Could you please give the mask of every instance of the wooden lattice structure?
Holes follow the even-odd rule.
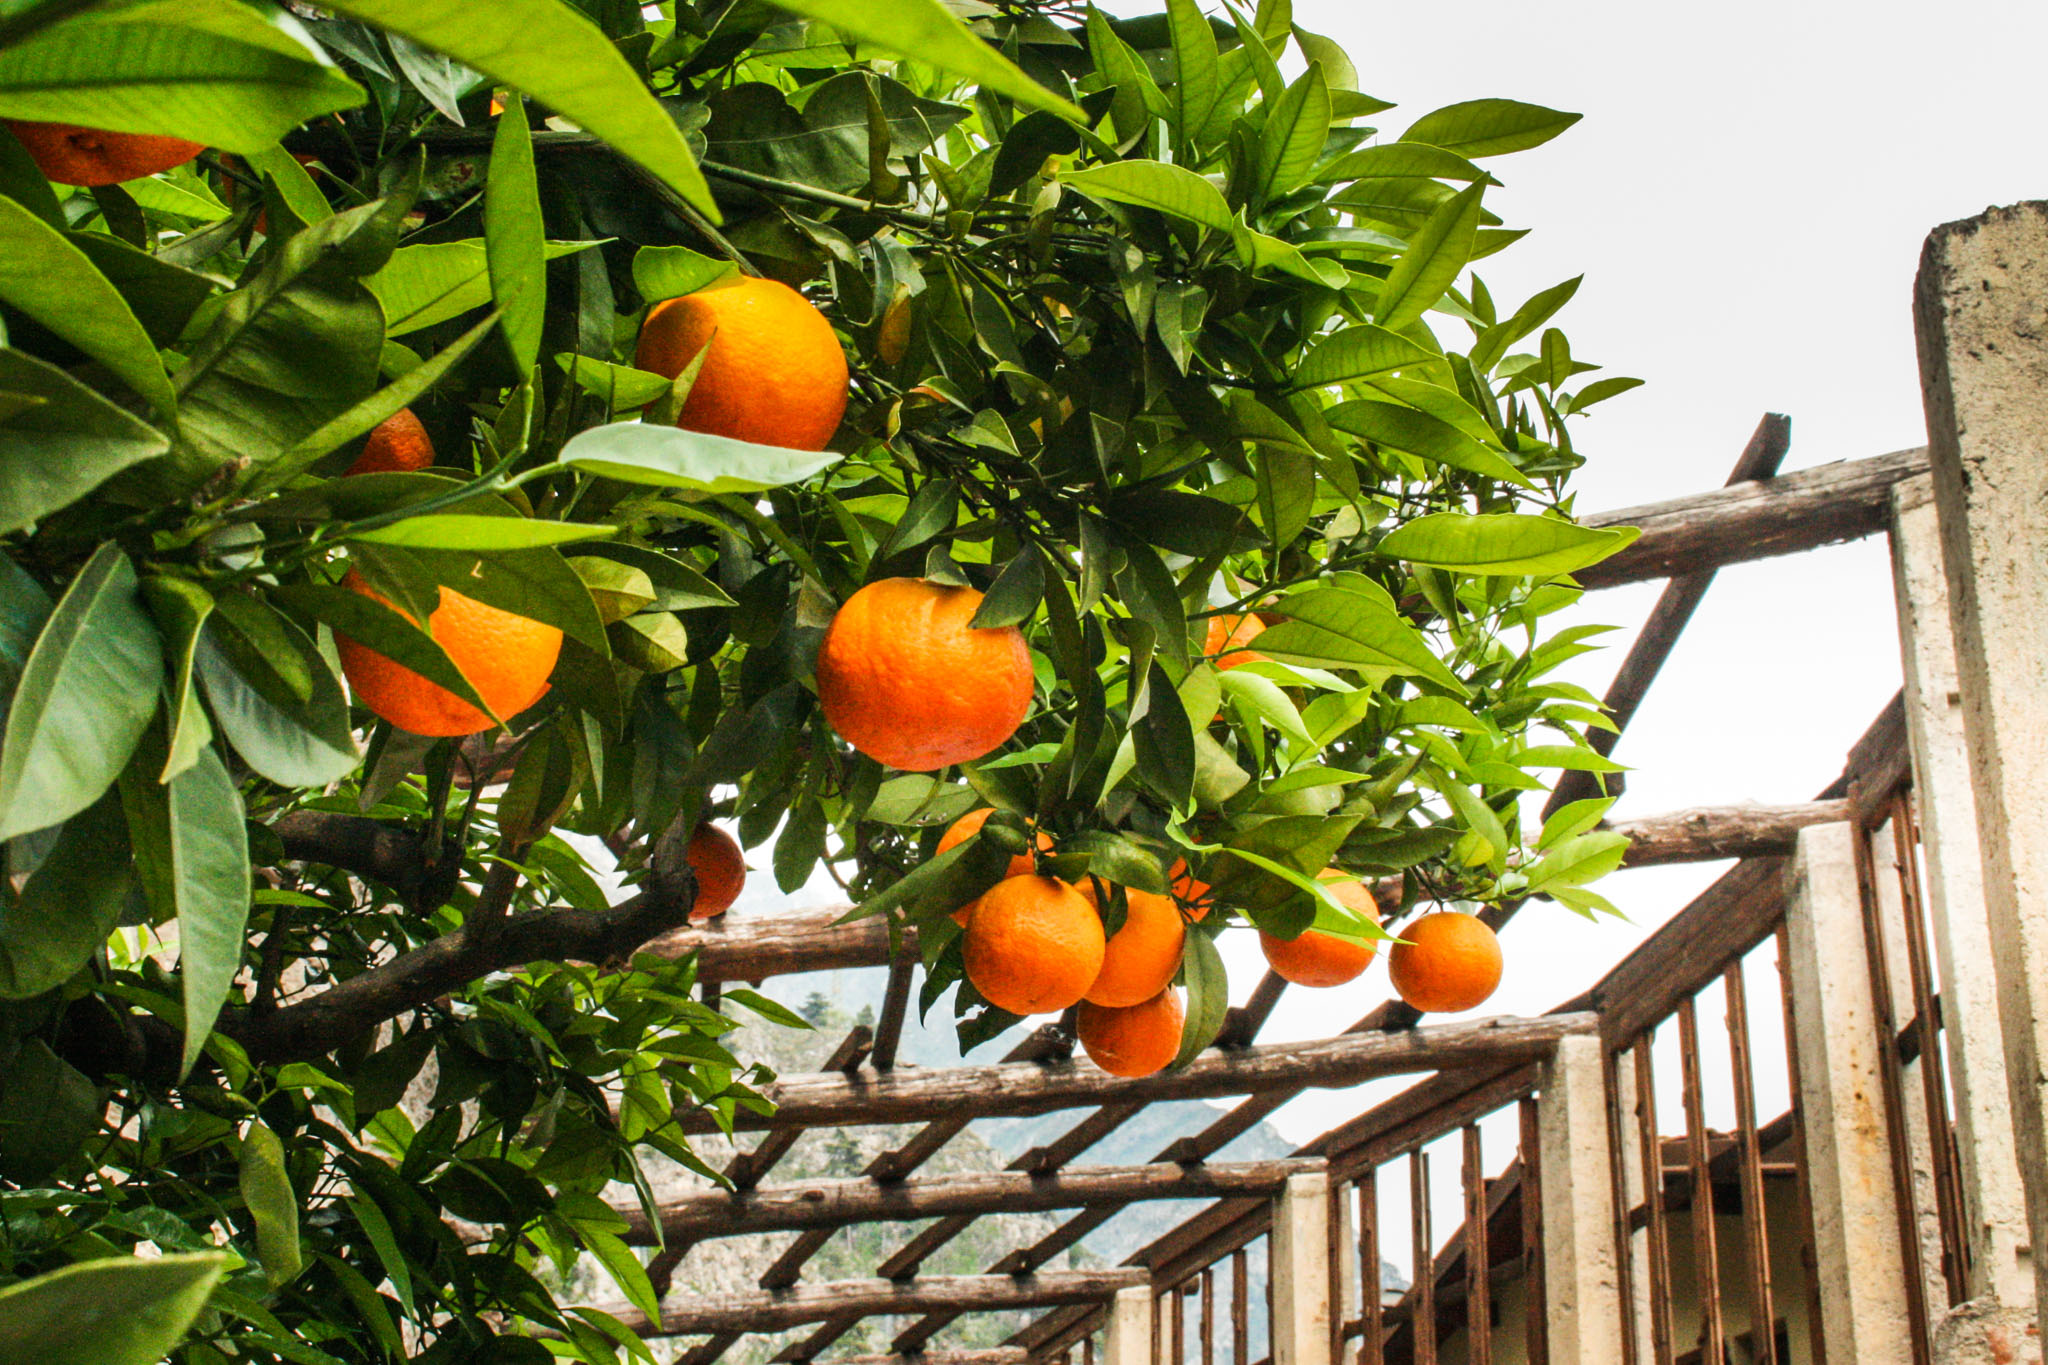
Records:
[[[1270,973],[1229,1018],[1215,1047],[1182,1071],[1127,1081],[1075,1060],[1067,1027],[1041,1027],[997,1063],[925,1071],[896,1064],[915,962],[874,919],[836,925],[833,913],[746,918],[673,933],[661,948],[695,955],[705,985],[834,968],[889,967],[885,1003],[873,1027],[855,1027],[819,1073],[782,1077],[758,1141],[725,1171],[734,1189],[686,1195],[629,1220],[666,1300],[660,1323],[615,1309],[646,1335],[695,1338],[677,1359],[705,1365],[749,1332],[799,1331],[778,1360],[821,1361],[864,1318],[898,1317],[891,1356],[838,1359],[1025,1363],[1073,1357],[1299,1365],[1453,1362],[1926,1361],[1949,1359],[1967,1333],[2031,1311],[2024,1153],[2039,1151],[2040,1103],[2007,1116],[2006,1057],[2028,1005],[1993,1002],[1993,963],[2048,938],[2039,885],[2000,893],[1989,848],[2043,813],[2002,810],[1966,706],[2019,723],[1999,669],[2034,678],[2034,720],[2048,722],[2041,658],[1986,659],[1982,619],[2010,598],[2048,602],[2043,523],[1988,526],[2023,457],[2048,465],[2023,434],[2048,428],[2048,348],[2015,322],[2020,360],[2002,357],[1957,319],[1969,308],[2032,317],[2048,265],[2048,219],[2029,208],[1936,234],[1922,279],[1921,318],[1932,446],[1781,475],[1790,423],[1767,415],[1720,490],[1591,518],[1642,529],[1635,544],[1580,576],[1587,588],[1669,580],[1605,699],[1626,727],[1721,566],[1885,533],[1893,546],[1907,682],[1824,790],[1795,805],[1690,810],[1628,823],[1631,866],[1736,858],[1735,865],[1590,989],[1536,1018],[1433,1024],[1388,1001],[1329,1039],[1276,1046],[1258,1038],[1287,985]],[[1399,1075],[1415,1082],[1280,1160],[1210,1160],[1302,1090]],[[702,1238],[797,1233],[752,1292],[713,1298],[667,1292],[680,1257]],[[1074,1112],[1072,1126],[993,1173],[927,1175],[920,1168],[975,1118]],[[873,1124],[919,1125],[854,1179],[777,1183],[776,1166],[806,1129]],[[1234,1099],[1209,1125],[1133,1167],[1079,1165],[1091,1148],[1155,1100]],[[1214,1201],[1115,1269],[1060,1268],[1065,1252],[1122,1209],[1146,1200]],[[1064,1210],[1057,1229],[970,1276],[921,1275],[922,1266],[982,1215]],[[804,1270],[839,1226],[931,1220],[859,1280],[809,1281]],[[962,1314],[1042,1309],[1006,1348],[947,1354],[933,1343]],[[1758,1098],[1756,1053],[1782,1036],[1789,1088],[1776,1108]],[[1436,1217],[1431,1157],[1458,1163],[1462,1198],[1454,1220]],[[1410,1244],[1415,1282],[1397,1295],[1379,1292],[1381,1249]],[[1733,1130],[1709,1129],[1705,1094],[1732,1094]],[[2002,364],[1995,401],[1983,400],[1969,367]],[[1386,1194],[1409,1190],[1406,1227],[1381,1217]],[[1675,1069],[1680,1112],[1660,1111],[1658,1077]],[[1481,1120],[1505,1112],[1511,1146],[1485,1141]],[[1253,1340],[1251,1304],[1268,1301],[1270,1340]],[[1950,629],[1951,596],[1979,623]],[[1552,806],[1589,792],[1572,774]],[[2029,1187],[2038,1235],[2048,1192]],[[1262,1242],[1268,1283],[1251,1273]],[[1486,912],[1500,928],[1518,907]]]

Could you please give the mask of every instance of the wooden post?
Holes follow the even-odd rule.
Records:
[[[1892,545],[1905,678],[1906,717],[1913,758],[1927,892],[1938,950],[1943,1027],[1955,1108],[1956,1139],[1970,1247],[1969,1295],[2024,1309],[2035,1302],[2024,1191],[2014,1142],[2006,1058],[2000,1024],[1995,954],[1985,902],[1977,816],[1957,673],[1949,599],[1931,480],[1915,479],[1894,490]]]
[[[1150,1287],[1141,1285],[1117,1290],[1112,1300],[1105,1330],[1104,1365],[1154,1365],[1153,1295]]]
[[[1920,1357],[1910,1312],[1880,1068],[1887,1062],[1878,1051],[1855,850],[1856,830],[1846,822],[1803,830],[1791,869],[1786,918],[1801,1110],[1805,1125],[1823,1331],[1831,1360],[1909,1362]]]
[[[1269,1244],[1272,1297],[1271,1336],[1273,1365],[1331,1365],[1329,1177],[1325,1170],[1290,1176],[1275,1203]]]
[[[1547,1319],[1551,1365],[1604,1365],[1624,1359],[1624,1315],[1616,1248],[1607,1094],[1603,1074],[1603,1045],[1597,1038],[1567,1038],[1543,1070],[1538,1099],[1538,1165],[1542,1182],[1542,1227],[1545,1303],[1530,1302],[1527,1312]]]

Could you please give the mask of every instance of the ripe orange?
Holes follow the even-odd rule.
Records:
[[[440,588],[439,604],[428,618],[427,629],[499,717],[506,720],[535,703],[545,692],[563,640],[559,629],[476,601],[445,587]],[[337,632],[335,639],[345,675],[356,698],[378,716],[401,729],[425,736],[454,737],[483,732],[495,724],[490,716],[416,672]],[[342,584],[391,608],[392,604],[351,569]]]
[[[1188,917],[1196,921],[1204,920],[1212,905],[1213,889],[1211,885],[1195,877],[1184,858],[1177,859],[1169,870],[1169,882],[1172,893],[1185,909]]]
[[[1221,613],[1208,618],[1204,647],[1204,653],[1211,657],[1218,670],[1227,670],[1265,659],[1261,655],[1246,648],[1249,642],[1267,627],[1257,615]]]
[[[409,407],[396,413],[372,430],[362,452],[346,471],[346,476],[384,472],[410,472],[427,468],[435,462],[435,449],[423,425]]]
[[[892,578],[871,583],[857,591],[837,612],[821,644],[816,666],[817,691],[827,720],[857,750],[889,766],[908,771],[929,771],[982,757],[1005,743],[1022,723],[1033,694],[1031,660],[1022,634],[1016,627],[972,628],[969,623],[984,597],[971,587],[951,587],[920,579]]]
[[[1184,1027],[1184,1008],[1177,991],[1169,988],[1140,1003],[1124,1008],[1106,1007],[1085,1001],[1080,1007],[1077,1034],[1088,1057],[1101,1069],[1116,1076],[1139,1077],[1154,1074],[1173,1062],[1181,1046]]]
[[[1332,987],[1348,983],[1364,973],[1376,954],[1375,944],[1308,928],[1294,939],[1282,939],[1260,930],[1261,947],[1272,970],[1291,983],[1311,987]],[[1344,874],[1328,868],[1319,878],[1333,883],[1329,891],[1342,904],[1378,923],[1380,918],[1369,888],[1356,881],[1338,881]]]
[[[1389,954],[1389,975],[1399,996],[1412,1007],[1425,1012],[1457,1012],[1475,1008],[1489,998],[1501,980],[1504,957],[1494,931],[1474,915],[1441,910],[1422,917],[1400,931],[1404,941],[1393,946]]]
[[[707,345],[710,349],[679,414],[677,426],[766,445],[809,450],[822,450],[837,429],[847,404],[848,367],[840,343],[827,319],[797,291],[775,280],[738,276],[653,306],[643,323],[634,360],[636,367],[675,379]]]
[[[1180,909],[1169,896],[1126,888],[1127,913],[1123,925],[1107,941],[1102,969],[1083,999],[1100,1007],[1127,1008],[1146,1002],[1168,986],[1180,965],[1186,932]],[[1078,888],[1092,904],[1098,904],[1094,879],[1086,878]]]
[[[942,835],[937,845],[936,853],[944,853],[978,833],[994,810],[990,808],[980,808],[960,817]],[[1033,874],[1037,865],[1030,854],[1016,854],[1011,859],[1005,875],[1012,877]],[[964,927],[973,903],[971,901],[952,912],[952,918]],[[1053,846],[1050,836],[1041,829],[1036,834],[1036,845],[1038,849],[1049,852]]]
[[[1061,1011],[1080,1001],[1101,970],[1106,945],[1102,924],[1095,910],[1073,887],[1050,877],[1033,875],[1006,878],[973,904],[962,943],[966,978],[991,1004],[1016,1015]]]
[[[43,174],[52,182],[83,187],[106,186],[172,169],[190,161],[206,148],[204,144],[166,136],[111,132],[66,124],[16,120],[4,120]]]
[[[729,833],[708,822],[697,827],[686,846],[685,857],[697,880],[697,893],[690,914],[691,923],[699,923],[723,914],[736,901],[744,885],[746,871],[741,848]]]

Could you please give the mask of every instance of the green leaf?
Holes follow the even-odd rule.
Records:
[[[1447,512],[1430,514],[1401,525],[1378,544],[1379,552],[1389,557],[1463,573],[1511,576],[1569,574],[1601,561],[1631,543],[1639,533],[1635,528],[1591,528],[1557,517],[1517,514],[1473,515]]]
[[[1037,550],[1028,546],[1011,559],[994,581],[970,623],[972,627],[987,628],[1021,624],[1030,620],[1043,596],[1044,582],[1043,562]]]
[[[26,395],[43,400],[0,419],[0,534],[21,529],[77,501],[122,470],[165,453],[171,447],[168,438],[54,366],[15,350],[0,349],[0,391]]]
[[[1403,336],[1376,324],[1358,324],[1320,339],[1295,368],[1291,381],[1296,388],[1310,388],[1343,383],[1437,360],[1442,358]]]
[[[1214,1041],[1227,1017],[1229,1005],[1227,972],[1213,939],[1206,933],[1195,931],[1186,936],[1180,974],[1187,993],[1182,1039],[1173,1066],[1178,1069],[1191,1062]]]
[[[1576,414],[1585,410],[1596,404],[1641,386],[1645,382],[1641,379],[1626,377],[1613,377],[1592,382],[1570,398],[1569,413]]]
[[[278,143],[246,157],[250,169],[256,174],[272,181],[292,214],[305,224],[317,224],[332,215],[333,209],[304,166]]]
[[[1578,122],[1582,116],[1504,99],[1484,99],[1448,105],[1422,117],[1403,134],[1401,141],[1425,143],[1470,157],[1504,154],[1541,145]]]
[[[1329,425],[1337,429],[1459,469],[1524,487],[1533,487],[1528,478],[1501,454],[1443,419],[1406,405],[1365,399],[1340,404],[1324,413]]]
[[[286,1168],[283,1145],[276,1133],[259,1121],[251,1123],[238,1148],[238,1188],[256,1224],[258,1258],[269,1286],[274,1289],[294,1279],[303,1267],[300,1246],[298,1201]]]
[[[25,999],[63,984],[101,947],[120,922],[134,878],[128,855],[128,832],[118,799],[110,793],[67,822],[12,904],[0,903],[0,999]]]
[[[558,463],[633,483],[687,489],[707,494],[757,492],[801,482],[840,462],[845,457],[832,451],[804,451],[768,446],[674,427],[630,422],[605,425],[579,433],[562,446]]]
[[[646,406],[658,400],[670,390],[672,382],[668,377],[627,366],[563,352],[555,357],[557,363],[583,391],[608,402],[612,413]]]
[[[1618,869],[1626,857],[1630,843],[1627,835],[1614,831],[1594,831],[1573,836],[1556,843],[1546,855],[1524,870],[1528,880],[1525,890],[1530,893],[1562,887],[1576,887],[1603,877]]]
[[[248,846],[242,799],[217,750],[210,745],[199,752],[196,763],[165,785],[156,781],[153,770],[125,774],[121,792],[144,886],[157,913],[177,916],[185,1025],[183,1074],[196,1062],[241,968],[250,895]]]
[[[222,222],[233,216],[233,212],[210,193],[201,194],[190,184],[179,183],[160,175],[124,182],[124,188],[146,212],[208,223]]]
[[[1460,696],[1467,691],[1431,649],[1418,630],[1389,605],[1373,597],[1333,587],[1319,587],[1281,597],[1270,609],[1289,618],[1260,632],[1257,652],[1283,662],[1423,676]]]
[[[1543,291],[1529,299],[1507,320],[1482,332],[1476,339],[1468,357],[1475,370],[1482,374],[1489,374],[1510,345],[1528,335],[1552,317],[1576,292],[1584,277],[1578,276]]]
[[[418,549],[492,552],[525,549],[609,537],[618,529],[610,525],[557,522],[525,517],[443,513],[409,517],[385,526],[348,534],[350,540]]]
[[[1251,200],[1256,205],[1290,194],[1304,184],[1323,151],[1331,119],[1331,103],[1321,66],[1311,61],[1307,71],[1291,85],[1269,111],[1260,138],[1257,176]]]
[[[174,414],[177,401],[153,342],[124,298],[69,237],[11,199],[0,197],[0,299],[101,363],[166,417]]]
[[[483,7],[466,0],[338,0],[322,7],[367,22],[449,56],[503,84],[519,89],[600,139],[618,153],[642,165],[715,222],[718,208],[679,128],[603,30],[563,0],[497,0]]]
[[[1620,764],[1590,748],[1577,745],[1539,745],[1530,747],[1510,756],[1514,766],[1525,768],[1548,768],[1606,773],[1627,771],[1626,765]]]
[[[188,580],[154,574],[142,580],[143,595],[165,643],[169,674],[168,715],[171,728],[166,761],[159,780],[168,781],[195,763],[200,748],[211,742],[212,729],[195,690],[194,665],[202,628],[213,610],[214,600],[206,590]]]
[[[868,0],[774,0],[778,8],[827,23],[847,35],[958,76],[1030,106],[1049,110],[1079,123],[1086,117],[1072,104],[1036,82],[975,35],[937,0],[894,0],[881,6]]]
[[[584,1224],[578,1230],[582,1241],[602,1265],[629,1302],[652,1321],[660,1321],[659,1300],[641,1262],[617,1236]]]
[[[245,155],[260,152],[301,123],[362,103],[363,91],[303,38],[296,21],[266,19],[258,10],[229,0],[150,0],[134,5],[98,8],[42,31],[0,52],[0,117],[70,123],[115,131],[176,136]]]
[[[363,281],[383,306],[387,336],[396,337],[452,319],[491,302],[488,248],[483,240],[467,239],[458,241],[421,244],[397,248],[383,268]],[[550,260],[600,245],[594,242],[543,242],[543,255]]]
[[[1598,797],[1571,802],[1555,810],[1545,821],[1535,847],[1540,851],[1595,828],[1615,803],[1616,797]]]
[[[531,371],[539,356],[546,301],[545,242],[530,133],[522,106],[517,101],[497,120],[485,196],[484,221],[488,272],[515,370],[522,375]]]
[[[41,1039],[30,1037],[14,1051],[5,1074],[0,1076],[0,1176],[18,1185],[38,1186],[60,1168],[77,1161],[85,1144],[98,1132],[106,1103],[90,1079],[58,1056]],[[51,1359],[48,1341],[37,1341],[34,1356],[25,1357],[13,1350],[5,1291],[0,1291],[0,1352],[0,1360]],[[64,1357],[79,1361],[104,1359],[94,1355]]]
[[[48,594],[10,558],[0,554],[0,720],[4,720],[6,712],[36,639],[52,608]]]
[[[201,633],[194,659],[196,673],[221,734],[253,771],[283,787],[321,788],[354,770],[361,760],[350,726],[347,700],[331,667],[294,628],[293,645],[297,663],[308,671],[312,687],[304,699],[287,694],[266,679],[250,678],[219,644],[218,626]]]
[[[650,605],[655,610],[674,611],[705,607],[728,607],[736,605],[734,599],[694,567],[674,557],[643,547],[614,543],[582,545],[572,554],[586,560],[593,557],[611,560],[645,573],[655,586],[657,595]]]
[[[1471,184],[1438,207],[1412,236],[1408,248],[1396,259],[1380,291],[1375,320],[1383,327],[1398,329],[1418,320],[1441,299],[1471,259],[1475,234],[1481,218],[1484,183]]]
[[[1194,0],[1167,0],[1167,14],[1175,65],[1175,77],[1172,90],[1176,127],[1184,143],[1191,146],[1210,118],[1220,92],[1217,45],[1214,32]]]
[[[1484,861],[1498,873],[1503,867],[1511,844],[1499,815],[1468,786],[1447,774],[1434,773],[1434,783],[1448,800],[1468,830],[1487,843],[1490,851]]]
[[[163,647],[140,601],[136,574],[117,544],[103,544],[64,593],[42,631],[23,671],[0,744],[0,839],[57,824],[86,808],[113,784],[155,712],[164,674]]]
[[[1487,179],[1487,173],[1457,153],[1425,143],[1401,141],[1364,148],[1339,156],[1316,175],[1319,182],[1330,183],[1367,179],[1417,178],[1422,179],[1444,179],[1469,182]]]
[[[1232,231],[1237,223],[1223,194],[1213,183],[1183,166],[1147,160],[1127,160],[1060,173],[1060,182],[1094,199],[1153,209],[1217,230]]]
[[[631,270],[635,289],[648,304],[692,293],[710,284],[738,273],[738,268],[732,261],[702,254],[682,246],[644,246],[634,253]]]
[[[89,1260],[0,1289],[0,1359],[34,1361],[41,1365],[154,1365],[182,1341],[232,1260],[224,1254],[201,1254]]]

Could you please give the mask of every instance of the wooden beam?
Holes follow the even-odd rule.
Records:
[[[1581,519],[1593,526],[1636,526],[1642,533],[1638,540],[1614,556],[1573,576],[1585,587],[1596,588],[1700,572],[1736,563],[1788,554],[1875,534],[1887,529],[1891,486],[1928,470],[1927,450],[1915,448],[1867,459],[1830,464],[1677,499],[1591,515]]]
[[[1021,1347],[1000,1347],[904,1353],[877,1353],[839,1357],[826,1365],[1028,1365],[1030,1354]]]
[[[1290,1175],[1320,1167],[1316,1161],[1284,1159],[1217,1164],[1073,1167],[1040,1176],[1022,1172],[968,1172],[890,1183],[858,1178],[797,1183],[731,1193],[714,1189],[665,1201],[657,1205],[658,1223],[666,1238],[708,1239],[869,1222],[918,1220],[948,1215],[1037,1212],[1066,1208],[1112,1206],[1153,1200],[1275,1194]],[[624,1239],[633,1244],[653,1244],[654,1231],[639,1204],[617,1206],[629,1225]]]
[[[1788,855],[1793,849],[1799,830],[1811,825],[1851,819],[1855,808],[1846,798],[1782,806],[1704,807],[1630,821],[1617,822],[1606,827],[1629,836],[1631,844],[1622,866],[1637,867],[1706,861],[1714,859]]]
[[[866,1279],[806,1284],[780,1290],[756,1290],[672,1301],[663,1305],[660,1324],[649,1322],[645,1315],[625,1303],[601,1308],[631,1330],[643,1337],[743,1333],[773,1333],[846,1314],[873,1316],[942,1310],[977,1313],[1106,1301],[1120,1290],[1150,1285],[1144,1270],[1119,1268],[1047,1272],[1030,1276],[969,1275],[924,1277],[898,1281]]]
[[[1357,1033],[1311,1042],[1266,1045],[1229,1053],[1208,1053],[1183,1070],[1138,1078],[1117,1078],[1087,1062],[1016,1063],[846,1076],[834,1072],[786,1076],[764,1092],[778,1106],[775,1115],[738,1114],[739,1128],[816,1127],[909,1123],[949,1116],[1025,1116],[1085,1105],[1243,1095],[1293,1087],[1344,1087],[1379,1076],[1535,1060],[1548,1055],[1559,1038],[1597,1029],[1596,1016],[1572,1014],[1530,1019],[1508,1017],[1411,1029],[1395,1033]],[[691,1110],[675,1115],[685,1133],[717,1131],[709,1116]]]

